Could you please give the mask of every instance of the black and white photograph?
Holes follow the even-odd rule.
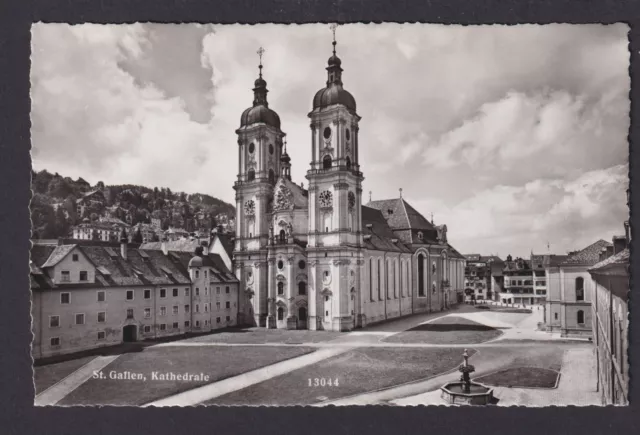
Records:
[[[31,215],[30,279],[34,406],[287,406],[422,405],[524,407],[629,405],[628,302],[631,229],[629,206],[630,53],[628,24],[463,25],[378,23],[318,24],[70,24],[37,22],[31,26]]]

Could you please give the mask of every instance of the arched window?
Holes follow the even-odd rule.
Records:
[[[332,166],[332,159],[330,155],[326,155],[323,159],[323,169],[330,169]]]
[[[378,300],[382,300],[381,285],[381,261],[382,260],[378,259],[377,266],[377,276],[378,296]]]
[[[418,273],[418,296],[424,296],[425,294],[424,288],[425,284],[424,269],[424,258],[423,254],[419,254],[417,259]]]
[[[281,243],[285,243],[287,239],[286,237],[286,233],[284,229],[281,229],[279,233],[279,240]]]
[[[301,307],[300,309],[299,307],[298,314],[299,320],[303,321],[307,319],[307,311],[305,307]]]
[[[577,313],[577,323],[579,324],[583,324],[585,323],[584,316],[584,311],[580,310]]]
[[[346,164],[347,170],[350,170],[351,168],[351,160],[348,156],[346,159]]]
[[[254,181],[255,179],[255,170],[251,169],[248,171],[248,175],[247,177],[248,181]]]
[[[269,182],[270,184],[274,184],[275,182],[275,174],[272,168],[271,170],[270,168],[269,173]]]
[[[423,239],[423,234],[420,230],[417,234],[418,239],[422,241]]]
[[[369,277],[370,297],[370,301],[374,302],[373,291],[373,276],[372,269],[373,265],[372,260],[370,257],[369,264]]]
[[[281,281],[279,281],[277,285],[278,296],[279,295],[283,295],[284,293],[284,283]]]
[[[348,218],[348,225],[349,231],[353,231],[353,213],[349,213]]]
[[[325,213],[323,217],[323,223],[324,231],[327,232],[331,231],[331,213]]]
[[[277,319],[279,320],[283,320],[284,318],[284,308],[282,307],[278,307],[277,312]]]
[[[302,281],[298,283],[298,289],[299,295],[306,295],[306,282]]]
[[[584,279],[581,277],[579,277],[575,279],[575,285],[576,301],[584,301]]]

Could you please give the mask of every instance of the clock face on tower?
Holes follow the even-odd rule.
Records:
[[[327,208],[332,206],[332,193],[329,191],[322,191],[319,196],[320,206],[324,208]]]
[[[351,191],[349,191],[348,196],[348,203],[349,209],[354,209],[356,201],[355,194]]]
[[[252,200],[250,200],[245,203],[245,214],[249,216],[251,216],[255,214],[255,202]]]

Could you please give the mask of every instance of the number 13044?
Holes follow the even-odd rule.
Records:
[[[308,378],[308,387],[323,387],[330,386],[335,387],[339,386],[339,382],[338,378]]]

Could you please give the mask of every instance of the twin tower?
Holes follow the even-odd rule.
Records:
[[[238,135],[238,176],[235,184],[237,221],[234,254],[234,268],[241,285],[239,300],[240,322],[269,328],[347,330],[358,326],[358,298],[360,275],[359,267],[363,262],[361,202],[363,176],[359,167],[358,116],[354,97],[343,88],[341,60],[337,56],[334,36],[333,54],[328,60],[326,85],[315,94],[310,119],[311,139],[310,143],[311,161],[307,174],[308,190],[291,180],[291,160],[286,151],[286,142],[279,116],[268,106],[266,81],[262,77],[262,61],[259,76],[254,85],[254,104],[242,113]]]

